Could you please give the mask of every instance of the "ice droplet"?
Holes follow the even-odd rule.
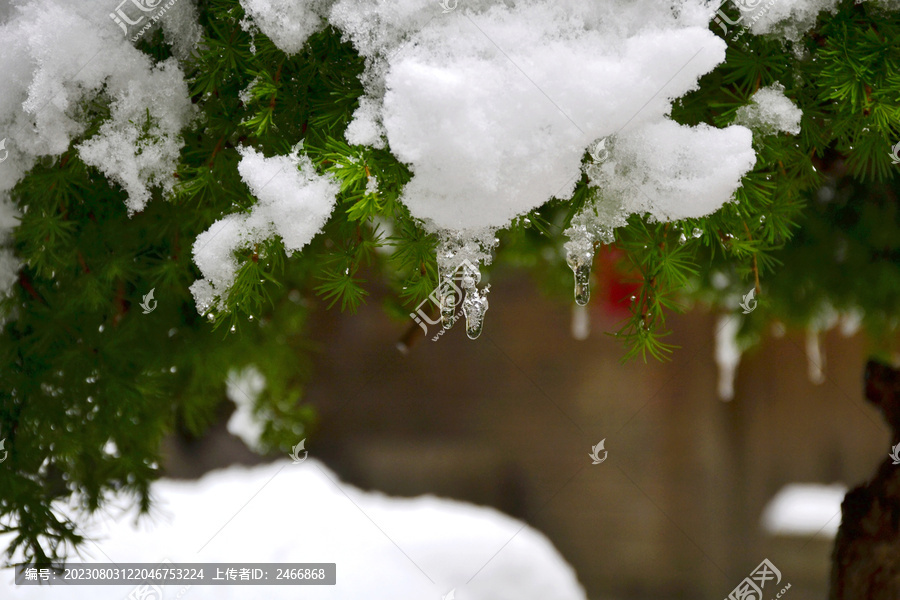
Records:
[[[481,289],[477,287],[482,278],[480,266],[491,262],[490,250],[499,242],[494,229],[485,229],[475,232],[443,232],[437,255],[439,282],[436,299],[440,309],[441,323],[444,329],[450,329],[460,317],[458,311],[461,306],[466,319],[468,337],[475,339],[480,335],[487,306],[488,285]]]
[[[466,290],[466,294],[463,303],[463,310],[466,321],[466,332],[468,337],[473,340],[478,338],[482,334],[484,320],[484,316],[489,307],[487,297],[490,287],[490,283],[483,288],[472,287]]]
[[[684,245],[682,244],[686,243],[687,239],[684,233],[682,232],[678,240],[679,244]]]
[[[573,271],[575,280],[574,288],[575,300],[578,305],[583,306],[589,302],[590,296],[590,276],[593,259],[593,249],[582,249],[579,251],[568,251],[566,259],[568,264]]]
[[[694,228],[692,232],[692,237],[695,238],[699,238],[703,234],[702,230],[698,228]]]

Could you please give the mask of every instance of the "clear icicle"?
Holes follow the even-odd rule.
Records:
[[[442,282],[439,294],[439,299],[441,322],[444,329],[450,329],[456,320],[455,314],[457,309],[457,305],[458,299],[454,289],[448,282]]]
[[[464,235],[458,232],[442,232],[437,258],[440,285],[437,291],[437,302],[440,308],[441,322],[444,329],[450,329],[460,317],[458,313],[460,306],[465,317],[468,338],[475,339],[480,335],[483,327],[484,316],[488,308],[487,296],[489,285],[479,290],[478,285],[481,281],[480,265],[490,263],[491,259],[490,251],[499,242],[493,229],[486,229],[473,232],[468,232]]]
[[[594,254],[592,248],[578,251],[568,251],[566,259],[568,264],[573,271],[575,281],[574,288],[575,300],[578,305],[584,306],[589,302],[590,296],[590,277]]]
[[[625,224],[625,220],[620,210],[615,203],[592,202],[572,218],[571,226],[563,232],[570,239],[564,245],[567,263],[573,271],[575,280],[574,291],[576,303],[580,306],[586,305],[590,297],[590,279],[595,247],[599,244],[612,244],[615,240],[614,229]]]
[[[483,328],[485,314],[489,307],[487,297],[490,287],[490,283],[483,288],[480,289],[474,286],[466,289],[466,294],[463,303],[463,310],[466,321],[466,330],[467,336],[471,339],[476,339],[481,335]]]

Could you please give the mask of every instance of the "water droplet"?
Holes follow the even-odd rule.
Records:
[[[175,366],[171,366],[169,370],[171,374],[172,373],[176,373],[177,372],[177,368]]]
[[[236,329],[235,325],[232,325],[230,329],[231,332],[235,332],[236,330]]]
[[[207,317],[209,321],[213,321],[215,320],[215,316],[211,313],[209,313],[208,312]]]
[[[698,238],[703,234],[702,230],[698,228],[694,228],[692,232],[692,237],[694,238]]]
[[[249,321],[253,321],[254,319],[253,315],[248,315],[248,319]]]
[[[766,219],[765,215],[761,215],[759,221],[761,224],[764,223],[765,223]]]
[[[588,303],[590,296],[590,275],[593,258],[593,249],[589,246],[579,251],[568,251],[566,259],[568,264],[574,273],[575,283],[574,288],[575,300],[577,304],[583,306]]]
[[[466,332],[469,339],[477,339],[482,333],[485,314],[489,307],[487,296],[490,287],[490,283],[483,288],[479,289],[475,287],[467,289],[463,305],[463,310],[466,321]]]
[[[678,242],[683,245],[686,241],[687,239],[684,233],[682,232],[679,237]]]

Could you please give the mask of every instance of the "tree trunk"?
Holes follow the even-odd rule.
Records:
[[[892,458],[886,458],[871,481],[848,492],[842,504],[842,520],[835,542],[832,561],[830,600],[900,600],[900,493],[900,465],[894,465]],[[865,397],[880,408],[892,431],[893,444],[900,444],[900,371],[870,360],[866,367],[865,378]]]

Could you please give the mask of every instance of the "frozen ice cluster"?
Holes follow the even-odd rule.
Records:
[[[130,515],[112,515],[85,526],[84,534],[101,538],[84,548],[84,562],[141,562],[156,566],[166,560],[176,563],[324,562],[337,564],[336,585],[279,585],[249,588],[238,585],[172,585],[162,588],[161,598],[192,600],[245,600],[252,597],[274,600],[378,600],[455,598],[459,600],[587,600],[573,568],[543,533],[494,509],[432,496],[397,498],[378,492],[364,492],[340,480],[334,472],[311,456],[299,465],[283,460],[250,468],[235,466],[209,473],[198,481],[159,480],[152,489],[158,508],[155,519],[143,520],[138,529]],[[11,573],[3,582],[6,597],[21,600],[121,600],[125,598],[158,598],[147,590],[122,585],[15,586]]]
[[[759,90],[751,97],[751,104],[738,108],[736,117],[734,121],[764,135],[783,132],[795,135],[800,132],[800,120],[802,116],[802,111],[794,105],[792,101],[784,95],[784,87],[777,83]]]
[[[331,177],[318,175],[310,159],[297,153],[298,149],[291,155],[267,158],[252,148],[242,148],[238,149],[242,157],[238,165],[238,172],[258,202],[249,213],[232,213],[215,222],[209,229],[198,236],[193,247],[194,260],[205,278],[192,283],[191,289],[200,312],[205,313],[212,308],[221,308],[222,302],[234,281],[239,266],[234,252],[266,240],[276,235],[281,237],[288,255],[303,248],[324,225],[331,213],[340,187]]]

